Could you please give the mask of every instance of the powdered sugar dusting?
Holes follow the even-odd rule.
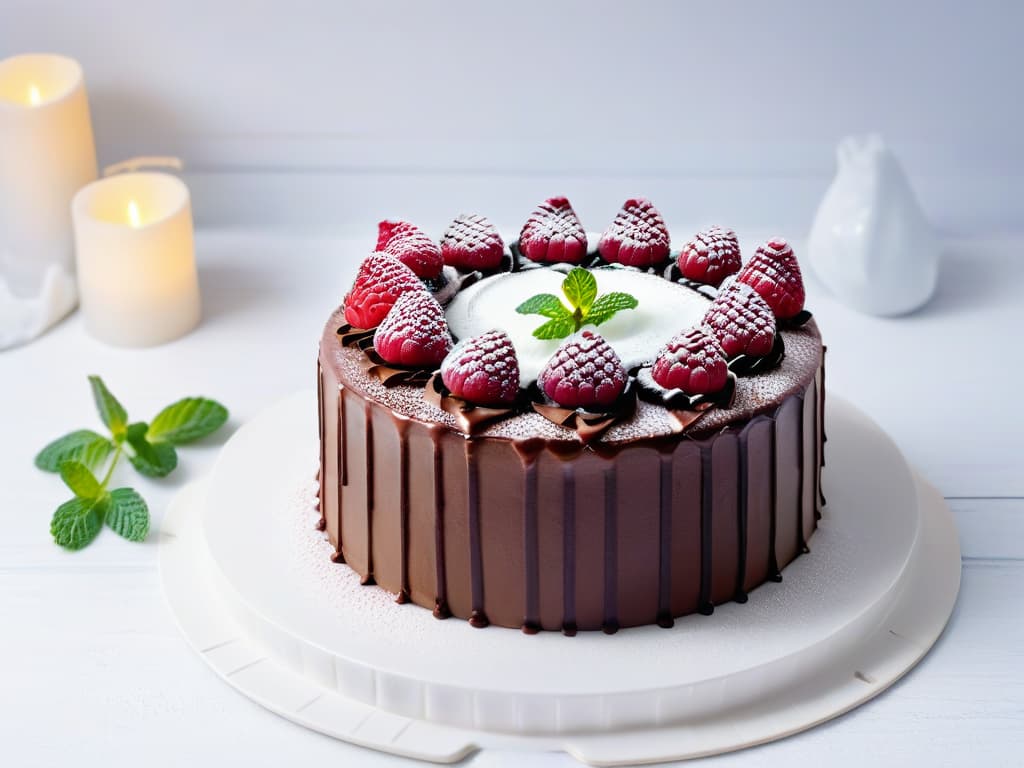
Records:
[[[308,601],[319,612],[350,616],[356,621],[383,631],[391,627],[407,641],[414,640],[423,633],[431,630],[436,621],[429,613],[411,605],[402,607],[395,604],[396,596],[380,587],[360,585],[360,576],[346,565],[333,562],[330,557],[335,551],[325,534],[315,529],[319,514],[316,509],[317,484],[309,479],[297,483],[286,504],[279,512],[285,516],[283,529],[287,532],[290,557],[286,560],[297,576],[297,582],[308,587],[294,598]]]
[[[786,346],[786,354],[779,366],[764,374],[738,378],[732,407],[708,411],[689,433],[695,435],[706,434],[775,409],[786,396],[800,392],[812,381],[821,363],[822,343],[816,324],[812,320],[800,328],[780,331]],[[429,424],[439,424],[460,433],[454,417],[424,400],[422,386],[398,386],[387,388],[365,371],[365,354],[356,348],[343,347],[334,332],[343,321],[340,310],[330,319],[322,341],[323,362],[336,370],[341,381],[361,395],[412,419]],[[632,418],[613,424],[598,442],[616,444],[672,434],[676,423],[663,407],[640,401]],[[575,431],[557,425],[537,413],[530,411],[491,424],[478,434],[482,436],[515,440],[537,438],[578,443],[579,439]]]

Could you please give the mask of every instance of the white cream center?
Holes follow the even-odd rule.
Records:
[[[520,315],[514,308],[537,293],[550,293],[567,303],[561,289],[565,274],[546,268],[540,268],[517,273],[504,273],[484,279],[459,293],[447,308],[446,315],[452,333],[460,340],[494,329],[504,330],[513,341],[519,362],[522,386],[534,381],[564,339],[538,340],[531,333],[548,319],[539,315]],[[610,268],[591,271],[597,281],[599,296],[614,291],[630,293],[639,301],[636,309],[622,311],[596,329],[610,344],[628,368],[651,361],[664,343],[676,333],[699,323],[710,301],[694,291],[657,276],[626,269]]]

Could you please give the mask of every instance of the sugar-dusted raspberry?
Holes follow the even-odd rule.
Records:
[[[504,244],[496,228],[486,217],[475,214],[463,214],[456,218],[449,226],[442,236],[441,251],[444,263],[461,270],[494,270],[500,266],[504,252]]]
[[[770,352],[774,343],[776,331],[776,321],[771,309],[756,291],[744,283],[733,281],[719,293],[705,314],[703,322],[715,336],[729,358],[743,354],[762,357]]]
[[[554,197],[546,200],[537,206],[522,228],[519,239],[519,249],[527,258],[535,262],[579,264],[587,254],[587,236],[578,216],[567,199],[563,197]]]
[[[518,361],[511,339],[503,331],[493,330],[483,334],[459,341],[441,364],[442,381],[451,393],[477,405],[492,406],[512,404],[518,396],[520,380]]]
[[[673,337],[659,353],[651,373],[654,382],[667,389],[678,389],[689,395],[711,394],[720,391],[726,384],[728,377],[728,365],[723,348],[709,331],[695,327],[682,332]]]
[[[628,375],[619,357],[600,334],[586,330],[563,343],[549,361],[539,377],[538,383],[549,398],[560,405],[569,408],[581,408],[589,410],[603,410],[611,407],[622,393],[627,382]]]
[[[353,286],[344,299],[344,314],[347,322],[355,328],[371,329],[379,325],[402,294],[409,291],[419,291],[426,292],[424,285],[408,267],[392,256],[382,253],[373,253],[362,262]]]
[[[776,237],[761,245],[749,262],[745,265],[737,278],[740,282],[750,285],[769,305],[777,318],[786,319],[796,316],[804,308],[805,292],[800,268],[791,246],[785,239]]]
[[[658,265],[666,261],[669,256],[670,242],[668,230],[662,216],[649,200],[642,198],[628,199],[599,240],[598,249],[601,257],[607,262],[642,268]]]
[[[394,365],[414,367],[437,366],[452,349],[453,342],[443,310],[437,300],[426,291],[410,291],[401,295],[381,324],[377,327],[374,337],[374,349],[385,361]]]
[[[741,257],[738,239],[734,231],[717,226],[713,226],[696,234],[692,240],[684,246],[679,256],[677,264],[682,276],[690,280],[707,284],[717,286],[727,277],[739,271],[741,267]]]
[[[394,256],[404,263],[419,277],[425,279],[435,279],[441,272],[443,265],[440,247],[422,230],[409,222],[385,220],[378,224],[378,240],[376,250]]]

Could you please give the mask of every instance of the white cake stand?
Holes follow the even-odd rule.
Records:
[[[330,548],[313,528],[311,479],[317,459],[315,396],[305,392],[285,400],[244,425],[225,446],[210,477],[183,490],[169,509],[159,555],[165,595],[188,641],[225,681],[266,708],[309,728],[362,746],[430,761],[453,762],[478,749],[564,750],[589,765],[612,765],[688,758],[743,748],[789,735],[835,717],[878,694],[912,667],[938,638],[954,606],[960,579],[959,546],[952,518],[940,495],[913,474],[892,442],[858,410],[832,395],[828,399],[825,491],[829,502],[807,554],[785,569],[783,583],[768,583],[753,591],[747,604],[719,606],[711,616],[687,616],[669,630],[654,626],[623,630],[611,637],[598,633],[528,635],[494,626],[479,630],[460,620],[437,621],[426,608],[400,604],[378,587],[362,587],[348,567],[329,563]]]

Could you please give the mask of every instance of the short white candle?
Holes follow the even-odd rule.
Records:
[[[179,178],[163,173],[143,172],[120,174],[96,181],[79,191],[72,203],[81,305],[87,330],[99,339],[118,346],[150,346],[170,341],[193,329],[200,319],[200,298],[195,261],[192,217],[189,190]]]
[[[72,232],[69,204],[76,191],[97,177],[96,156],[82,69],[75,60],[55,55],[29,53],[0,61],[0,274],[16,293],[28,296],[38,291],[43,275],[50,264],[62,265],[69,273],[73,270]]]

